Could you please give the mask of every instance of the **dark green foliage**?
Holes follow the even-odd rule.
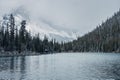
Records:
[[[9,41],[10,38],[9,33],[9,29],[7,24],[7,29],[6,29],[4,34],[3,43],[5,50],[9,50],[10,40]]]
[[[15,30],[15,20],[12,14],[10,16],[10,50],[13,51],[14,49],[14,42],[15,36],[14,38]]]
[[[18,51],[19,49],[18,50],[19,44],[19,38],[18,31],[17,27],[16,27],[15,40],[15,50]]]
[[[42,52],[40,53],[49,52],[56,52],[60,51],[60,44],[56,42],[52,41],[54,40],[49,41],[47,37],[45,36],[43,40],[40,39],[39,34],[35,35],[36,36],[31,36],[31,33],[26,30],[26,22],[24,19],[21,23],[20,29],[17,28],[19,27],[15,25],[15,19],[13,15],[11,14],[9,18],[9,22],[7,22],[7,25],[3,24],[5,25],[1,24],[0,27],[0,50],[9,51],[16,51],[20,52],[25,51]]]
[[[27,32],[25,28],[26,28],[26,21],[24,19],[21,23],[21,27],[19,31],[19,44],[20,42],[19,47],[19,51],[25,51],[26,49],[26,43],[25,36],[26,32]]]
[[[117,13],[112,16],[112,17],[108,19],[103,23],[100,25],[95,29],[91,32],[90,32],[87,34],[83,36],[78,38],[78,39],[68,43],[63,44],[65,45],[64,48],[65,46],[65,51],[83,52],[120,52],[120,11],[117,12]]]
[[[20,52],[25,51],[39,52],[43,53],[54,52],[120,52],[120,11],[110,18],[105,21],[105,22],[98,26],[93,31],[88,33],[81,37],[78,37],[77,40],[72,40],[74,41],[64,43],[64,42],[59,43],[55,40],[53,40],[49,41],[47,37],[45,36],[43,40],[40,39],[39,34],[35,35],[36,36],[31,36],[31,33],[26,30],[26,22],[24,19],[21,23],[20,30],[15,24],[15,20],[13,15],[11,13],[9,21],[7,24],[7,26],[1,24],[0,27],[0,50],[9,51],[16,51]]]

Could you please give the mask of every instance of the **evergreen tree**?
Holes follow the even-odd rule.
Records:
[[[9,35],[9,25],[7,23],[7,30],[6,28],[3,40],[4,45],[4,49],[8,51],[9,49],[10,42],[9,38],[10,40]]]
[[[1,46],[3,50],[4,48],[4,27],[3,24],[0,31],[1,35]]]
[[[21,27],[19,31],[19,50],[22,51],[20,50],[24,51],[26,48],[26,43],[25,39],[26,29],[25,30],[26,26],[26,21],[24,19],[21,23]]]
[[[46,52],[50,51],[49,50],[48,39],[45,35],[44,37],[43,44],[43,50]]]
[[[27,50],[31,51],[32,50],[31,45],[32,47],[32,37],[30,32],[26,32],[25,36],[26,46]]]
[[[14,49],[14,47],[15,43],[14,45],[15,36],[14,38],[15,30],[15,20],[13,15],[11,13],[10,18],[10,50],[13,51]]]
[[[16,26],[15,39],[15,50],[18,51],[19,47],[19,39],[18,30],[17,26]]]

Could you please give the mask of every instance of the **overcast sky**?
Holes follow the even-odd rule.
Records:
[[[44,22],[54,28],[59,30],[64,30],[70,32],[79,32],[80,35],[82,35],[92,30],[98,25],[104,21],[109,17],[113,15],[113,14],[119,10],[120,6],[120,0],[0,0],[0,15],[2,15],[6,13],[9,13],[9,11],[16,9],[21,6],[25,8],[30,16],[30,18],[34,20],[39,22],[40,20]]]

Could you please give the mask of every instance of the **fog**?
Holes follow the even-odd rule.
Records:
[[[57,30],[63,30],[67,32],[72,32],[79,33],[79,35],[82,35],[92,30],[98,25],[102,23],[102,21],[105,21],[106,19],[114,14],[114,12],[116,12],[119,10],[120,6],[120,1],[118,0],[28,0],[0,0],[0,16],[1,16],[7,13],[11,13],[10,12],[22,7],[23,8],[25,9],[31,20],[32,20],[39,23],[39,21],[41,21],[45,23],[51,27]]]

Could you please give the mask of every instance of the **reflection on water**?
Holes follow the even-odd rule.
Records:
[[[22,80],[24,78],[25,70],[26,62],[24,61],[26,61],[25,58],[26,57],[0,57],[0,80]]]
[[[58,54],[35,56],[17,57],[0,57],[0,80],[120,80],[120,54],[83,54],[79,54],[76,53],[72,54]]]

